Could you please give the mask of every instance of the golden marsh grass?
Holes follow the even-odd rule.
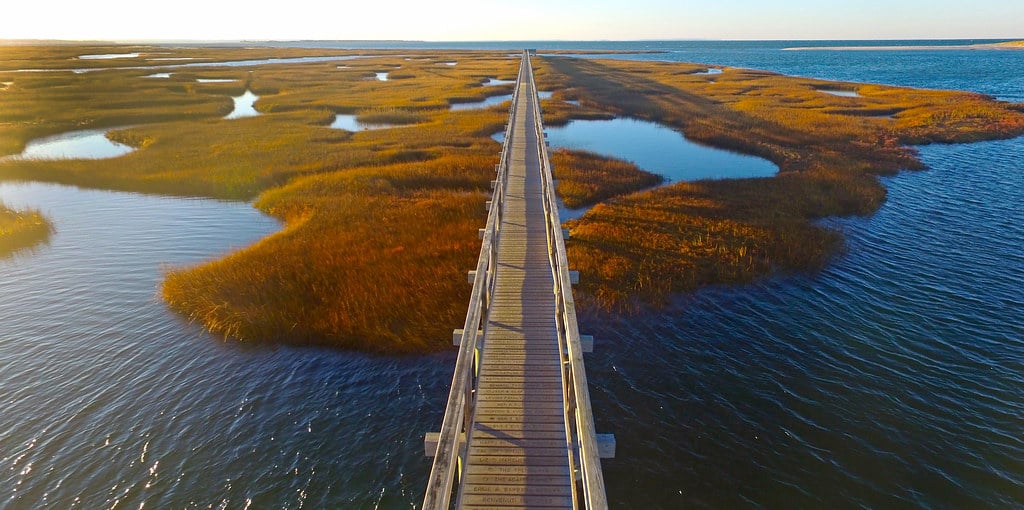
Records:
[[[0,93],[0,155],[18,153],[32,138],[85,128],[117,128],[107,135],[140,150],[109,160],[0,161],[0,179],[28,179],[107,189],[245,200],[286,223],[284,230],[221,259],[168,271],[161,293],[172,308],[221,336],[248,340],[327,345],[384,353],[425,352],[449,347],[451,329],[462,323],[469,291],[464,274],[476,261],[488,190],[500,147],[489,137],[506,126],[506,107],[451,112],[448,106],[510,92],[511,86],[482,87],[486,79],[515,77],[519,61],[500,52],[380,52],[356,60],[237,67],[172,69],[168,78],[144,78],[157,70],[126,69],[147,58],[86,62],[72,58],[79,54],[137,52],[171,58],[248,59],[289,56],[356,55],[358,51],[91,46],[3,48],[0,52],[0,81],[14,82]],[[1022,109],[973,94],[821,82],[733,68],[713,76],[696,74],[703,65],[537,58],[539,88],[556,92],[544,105],[546,123],[624,115],[665,123],[700,142],[771,159],[783,170],[775,178],[685,183],[644,191],[659,180],[629,164],[588,154],[557,151],[553,156],[563,199],[599,205],[571,224],[570,263],[582,272],[579,302],[608,309],[635,310],[700,285],[749,281],[778,271],[807,271],[823,266],[842,244],[840,234],[814,226],[810,221],[828,215],[871,214],[886,197],[875,175],[921,166],[908,143],[947,142],[1014,136],[1024,131]],[[226,120],[233,97],[248,89],[261,97],[255,104],[260,116]],[[350,132],[327,127],[342,112],[369,124],[396,124],[402,127]],[[11,73],[29,67],[77,68],[86,66],[123,68],[85,73]],[[843,98],[821,93],[822,87],[856,90],[861,97]],[[226,83],[198,83],[197,78],[233,79]],[[378,71],[390,73],[387,81],[372,79]]]

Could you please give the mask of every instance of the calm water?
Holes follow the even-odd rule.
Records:
[[[642,169],[665,177],[666,183],[704,179],[755,177],[771,176],[778,172],[778,167],[768,160],[702,145],[688,140],[678,131],[657,123],[629,118],[617,118],[609,120],[572,120],[564,126],[547,127],[548,141],[552,148],[565,148],[592,152],[634,163]],[[558,199],[559,216],[562,221],[578,218],[587,212],[590,208],[569,209]],[[491,136],[500,143],[504,142],[504,132]]]
[[[224,117],[226,119],[233,119],[245,117],[258,116],[259,112],[255,109],[254,104],[260,97],[248,90],[247,89],[242,95],[233,97],[234,107],[233,111]]]
[[[511,101],[512,94],[507,94],[487,97],[484,101],[451,104],[450,109],[454,111],[465,110],[482,109],[497,105]]]
[[[383,129],[393,127],[392,125],[386,124],[366,124],[358,121],[356,115],[352,114],[337,114],[335,119],[330,126],[331,128],[340,129],[353,132],[364,130]]]
[[[563,126],[546,128],[551,146],[590,151],[633,162],[643,169],[664,176],[669,181],[679,181],[704,179],[771,176],[778,172],[778,167],[768,160],[701,145],[690,141],[677,131],[656,123],[627,118],[608,120],[574,120]]]
[[[748,287],[707,290],[679,298],[678,307],[641,323],[590,317],[581,328],[599,339],[587,362],[599,431],[617,434],[618,458],[604,462],[609,495],[615,508],[1010,508],[1024,506],[1024,209],[1024,139],[964,145],[923,147],[921,155],[932,169],[886,179],[890,198],[871,218],[834,220],[848,238],[848,253],[819,275],[779,278]],[[280,228],[247,205],[80,190],[59,186],[2,184],[0,198],[11,205],[42,208],[57,222],[51,244],[0,265],[0,508],[409,508],[419,504],[430,463],[422,455],[422,432],[438,429],[453,365],[452,354],[390,359],[323,350],[240,346],[204,334],[167,311],[156,295],[162,268],[218,256]],[[1024,100],[1024,52],[782,52],[779,48],[807,43],[607,43],[626,50],[655,46],[674,48],[665,58],[767,69],[824,78],[973,90],[1011,100]]]
[[[89,130],[75,131],[37,139],[29,142],[21,154],[15,157],[30,159],[62,159],[66,158],[87,159],[103,159],[116,157],[135,151],[133,147],[109,140],[105,135],[110,129]]]

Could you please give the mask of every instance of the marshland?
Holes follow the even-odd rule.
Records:
[[[109,140],[137,149],[110,160],[13,158],[0,162],[0,178],[50,182],[103,189],[248,201],[285,224],[285,229],[253,245],[198,266],[169,268],[161,292],[168,306],[220,336],[236,340],[325,345],[384,353],[427,352],[445,348],[446,330],[462,316],[469,290],[458,276],[472,265],[497,146],[489,136],[502,130],[506,114],[501,102],[471,109],[450,108],[509,94],[518,59],[496,52],[408,53],[296,50],[23,47],[5,49],[0,75],[14,83],[4,91],[4,153],[17,155],[34,139],[74,130],[106,128]],[[824,268],[843,246],[841,234],[814,222],[824,217],[872,214],[886,197],[877,176],[923,167],[910,145],[1012,137],[1024,132],[1022,108],[968,93],[827,82],[728,67],[712,75],[701,65],[555,57],[537,59],[539,89],[554,91],[542,104],[549,127],[583,119],[631,118],[654,122],[682,132],[691,141],[766,159],[780,168],[777,175],[764,178],[700,180],[653,188],[663,179],[624,161],[569,149],[554,152],[559,194],[569,207],[598,204],[571,223],[570,262],[585,275],[577,293],[589,310],[633,314],[665,304],[671,296],[707,285],[746,283],[777,273],[813,272]],[[177,67],[166,79],[142,79],[160,69],[151,57],[222,61],[282,61],[232,68]],[[396,126],[366,131],[331,128],[338,114],[354,115],[359,124]],[[94,72],[16,72],[30,63],[52,69],[102,67]],[[255,99],[248,115],[233,113],[246,94]],[[124,58],[83,60],[76,55],[119,54]],[[317,57],[324,61],[289,64],[283,58]],[[388,81],[371,79],[386,70]]]
[[[103,324],[96,336],[19,327],[13,338],[56,338],[55,350],[73,349],[116,384],[94,386],[95,368],[78,372],[56,363],[36,364],[42,343],[26,348],[9,370],[25,365],[88,392],[66,391],[54,409],[84,409],[55,430],[34,422],[10,428],[10,486],[28,487],[14,503],[40,501],[53,486],[46,474],[81,468],[60,451],[89,449],[81,458],[103,458],[95,479],[65,482],[76,494],[86,487],[102,501],[254,501],[275,506],[295,505],[301,489],[323,504],[400,506],[419,499],[425,462],[417,455],[421,432],[435,428],[450,370],[450,330],[462,323],[469,289],[463,272],[474,264],[498,145],[490,137],[504,128],[507,105],[452,111],[451,107],[511,93],[511,81],[518,62],[505,51],[239,49],[96,46],[2,50],[2,155],[18,155],[34,140],[82,130],[99,130],[133,151],[105,159],[6,159],[0,163],[4,202],[19,215],[36,211],[56,225],[52,245],[87,226],[67,221],[94,212],[111,233],[102,255],[67,273],[51,269],[46,242],[3,266],[8,290],[35,267],[56,290],[89,267],[113,264],[90,285],[120,296],[125,229],[145,233],[148,223],[123,221],[103,204],[125,203],[125,209],[169,222],[137,246],[190,235],[188,224],[204,225],[193,247],[165,246],[132,271],[157,273],[128,296],[153,311],[104,324],[102,311],[65,292],[53,297],[81,309],[66,316]],[[995,87],[1016,68],[958,81],[965,90],[980,82],[984,93],[937,91],[939,80],[882,87],[863,64],[856,79],[835,70],[829,81],[782,76],[725,60],[707,64],[550,57],[535,60],[547,125],[629,118],[668,126],[694,142],[762,159],[780,169],[775,177],[674,182],[627,161],[570,149],[553,151],[562,199],[593,208],[571,223],[571,262],[582,274],[578,294],[588,330],[599,332],[598,350],[588,362],[603,429],[621,434],[630,457],[608,462],[609,496],[620,504],[738,506],[750,501],[834,504],[955,501],[962,506],[1019,501],[999,472],[1010,472],[1020,445],[1007,435],[1018,400],[1013,374],[1020,302],[1013,202],[1019,203],[1019,137],[1021,129],[1019,90]],[[346,60],[156,69],[157,65],[332,56]],[[224,120],[247,90],[258,97],[255,116]],[[4,294],[6,325],[26,315],[22,294]],[[157,367],[156,383],[141,396],[126,390],[146,378],[140,359]],[[96,408],[127,418],[133,430],[116,430],[88,410]],[[122,394],[154,405],[136,415],[121,408]],[[340,114],[381,129],[331,128]],[[140,56],[82,61],[75,56],[108,53]],[[330,350],[274,348],[280,343],[325,346]],[[27,410],[31,399],[17,399],[8,416]],[[207,480],[211,464],[231,481]],[[238,481],[258,471],[260,489]],[[16,72],[43,67],[70,69],[62,72]],[[182,213],[172,203],[210,211]],[[260,226],[233,238],[247,223]]]

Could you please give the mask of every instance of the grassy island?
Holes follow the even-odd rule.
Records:
[[[53,231],[53,226],[42,214],[34,210],[14,210],[0,202],[0,259],[6,258],[23,249],[27,249],[47,240]]]
[[[0,179],[28,179],[107,189],[246,200],[285,223],[283,230],[221,259],[168,271],[161,293],[172,308],[218,335],[243,340],[331,346],[383,353],[427,352],[450,347],[451,329],[462,325],[470,289],[464,275],[476,262],[488,191],[500,148],[490,137],[506,125],[506,104],[485,109],[451,110],[448,106],[510,93],[512,85],[482,86],[490,79],[514,79],[519,59],[504,52],[357,51],[256,48],[188,48],[153,46],[37,47],[0,47],[0,82],[11,82],[0,93],[0,155],[17,154],[32,138],[87,128],[109,128],[108,137],[140,149],[111,160],[0,160]],[[872,213],[886,197],[876,175],[922,166],[907,144],[967,141],[1014,136],[1024,132],[1022,108],[975,94],[825,82],[733,68],[707,76],[702,65],[542,58],[535,61],[539,89],[555,91],[542,105],[549,125],[576,119],[630,116],[664,123],[703,143],[766,158],[778,164],[782,172],[774,178],[680,183],[653,189],[662,179],[627,163],[580,152],[556,151],[553,155],[561,195],[570,207],[598,204],[571,224],[570,263],[583,273],[578,302],[591,308],[631,312],[663,303],[672,294],[708,284],[744,282],[780,271],[808,271],[823,266],[842,244],[840,235],[811,223],[823,216]],[[153,55],[211,61],[333,56],[345,60],[225,67],[144,68]],[[236,97],[248,90],[259,96],[254,117],[224,119]],[[343,130],[330,127],[338,114],[353,115],[369,129]],[[113,61],[77,60],[75,55],[138,52],[140,56]],[[822,90],[857,91],[859,97],[837,97]],[[15,72],[27,68],[68,69],[50,72]],[[105,68],[79,74],[68,70],[80,67]]]
[[[583,274],[577,303],[623,312],[664,304],[672,294],[711,284],[747,282],[777,272],[812,271],[822,268],[843,245],[840,233],[813,224],[814,219],[831,216],[871,214],[885,201],[885,190],[876,177],[905,169],[923,169],[910,144],[966,142],[1024,134],[1024,105],[997,102],[978,94],[820,81],[742,69],[725,69],[719,74],[705,74],[706,68],[678,64],[557,58],[547,60],[558,88],[579,99],[582,109],[661,122],[682,131],[691,140],[769,159],[781,168],[777,177],[686,182],[606,201],[569,225],[573,236],[568,245],[570,262]],[[573,117],[574,107],[563,105],[549,114],[549,121]],[[845,91],[845,96],[827,93]]]

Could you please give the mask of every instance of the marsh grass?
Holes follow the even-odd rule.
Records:
[[[690,140],[769,159],[780,167],[779,175],[769,178],[686,182],[610,199],[569,224],[573,236],[568,245],[570,263],[582,272],[578,302],[596,308],[630,312],[665,303],[671,295],[706,285],[749,282],[777,272],[817,271],[842,249],[842,235],[812,223],[825,216],[872,214],[883,203],[886,191],[875,176],[924,167],[909,144],[963,142],[1016,136],[1024,133],[1024,119],[1020,107],[970,93],[827,82],[757,71],[726,68],[714,76],[693,74],[704,67],[685,64],[550,58],[541,67],[548,87],[556,86],[580,100],[580,107],[545,103],[545,117],[559,123],[580,114],[627,116],[663,123],[683,131]],[[821,93],[821,89],[857,91],[860,97],[839,97]]]
[[[170,307],[218,335],[246,340],[329,345],[381,353],[422,352],[450,348],[450,330],[461,325],[470,289],[463,276],[477,256],[485,202],[500,148],[489,136],[503,129],[508,117],[503,108],[451,111],[448,105],[506,91],[480,84],[490,76],[515,76],[519,61],[500,52],[381,52],[370,58],[333,62],[177,70],[167,79],[141,79],[154,71],[121,69],[88,73],[4,73],[5,69],[52,66],[68,69],[88,65],[69,58],[85,53],[153,52],[149,46],[11,47],[0,50],[0,81],[17,81],[0,97],[0,154],[16,154],[32,138],[87,128],[117,128],[107,136],[140,149],[110,160],[0,161],[0,178],[30,179],[98,188],[247,200],[285,223],[283,230],[220,260],[169,270],[161,292]],[[631,165],[580,153],[554,154],[563,196],[600,204],[571,225],[570,260],[583,274],[580,302],[625,311],[665,300],[671,293],[710,283],[745,282],[775,271],[804,271],[823,266],[841,243],[839,234],[813,225],[811,220],[827,215],[872,213],[886,194],[874,175],[920,165],[906,144],[918,141],[956,141],[1007,136],[1022,132],[1021,110],[979,96],[857,85],[861,98],[830,97],[815,90],[827,83],[730,68],[712,78],[691,74],[705,66],[556,59],[537,59],[538,86],[581,104],[544,101],[546,123],[626,115],[666,123],[701,142],[768,158],[784,170],[776,178],[685,183],[640,192],[655,181]],[[166,56],[229,60],[310,55],[294,49],[160,48]],[[362,122],[406,123],[407,128],[351,132],[328,128],[336,113],[356,113]],[[246,87],[261,97],[255,106],[262,115],[228,121],[221,119]],[[399,69],[405,77],[384,82],[363,80],[368,72]],[[139,65],[136,58],[87,64],[106,67]],[[197,77],[234,78],[232,83],[195,83]],[[893,120],[872,117],[879,112],[896,114]],[[433,65],[439,61],[459,61],[457,66]]]
[[[38,211],[30,209],[26,210],[15,210],[0,202],[0,260],[7,258],[22,250],[29,249],[48,240],[54,229],[51,222]]]
[[[359,111],[356,117],[359,122],[366,124],[376,124],[407,125],[420,123],[426,121],[429,117],[424,114],[404,109],[389,107],[378,107]]]
[[[117,127],[107,137],[140,148],[131,154],[106,160],[0,161],[0,177],[50,181],[97,188],[246,200],[286,223],[282,231],[224,258],[196,266],[169,269],[161,292],[170,307],[218,335],[245,340],[326,345],[383,353],[433,352],[450,346],[450,330],[463,321],[469,290],[463,274],[473,265],[480,245],[476,232],[486,216],[484,205],[499,151],[490,135],[504,128],[504,111],[448,111],[450,98],[482,95],[479,81],[494,73],[515,74],[519,61],[497,53],[458,54],[459,66],[434,66],[431,59],[407,62],[403,57],[385,56],[347,61],[343,70],[334,62],[259,66],[242,69],[189,68],[160,79],[142,79],[149,70],[116,70],[82,74],[48,73],[18,78],[22,93],[0,113],[16,135],[7,152],[15,152],[32,137],[86,127]],[[338,112],[355,113],[361,122],[403,124],[406,128],[351,133],[327,127]],[[221,119],[246,87],[261,97],[254,106],[262,115],[228,121]],[[405,77],[382,82],[362,80],[364,72],[400,67]],[[244,53],[245,59],[277,56],[276,49]],[[195,83],[197,77],[233,78],[231,83]],[[218,59],[229,59],[229,52],[217,52]]]
[[[616,196],[624,195],[663,183],[664,177],[640,169],[635,164],[605,157],[590,152],[559,149],[551,153],[551,161],[554,171],[554,177],[557,181],[556,190],[568,208],[576,209],[592,205]]]

